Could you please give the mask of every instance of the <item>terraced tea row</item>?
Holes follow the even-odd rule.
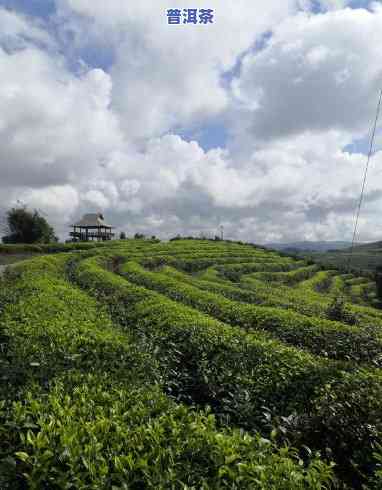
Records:
[[[351,303],[347,300],[341,310],[336,311],[336,299],[345,297],[340,293],[336,293],[331,290],[326,294],[320,294],[305,287],[291,288],[276,284],[269,285],[253,277],[253,275],[242,276],[241,281],[238,285],[246,291],[252,292],[258,297],[261,304],[290,309],[309,316],[324,318],[332,318],[351,325],[368,326],[382,330],[382,312],[373,308],[361,305]]]
[[[326,320],[314,319],[292,312],[288,312],[273,308],[239,304],[226,298],[219,294],[201,290],[190,284],[183,283],[162,273],[146,271],[136,263],[130,262],[121,267],[121,272],[128,280],[145,287],[162,293],[175,300],[180,301],[201,311],[230,324],[239,326],[249,331],[254,330],[268,332],[281,340],[296,346],[305,348],[316,354],[327,356],[336,359],[369,362],[378,365],[382,365],[382,343],[377,334],[371,329],[361,329]]]
[[[213,417],[207,412],[194,410],[173,402],[162,393],[158,385],[161,375],[150,352],[150,346],[137,342],[127,329],[123,331],[114,325],[106,312],[102,312],[99,304],[63,279],[63,266],[71,257],[39,259],[16,267],[3,285],[1,324],[3,355],[1,359],[2,377],[6,384],[1,390],[0,421],[0,484],[2,489],[41,488],[111,489],[116,488],[175,488],[205,485],[210,488],[273,488],[282,484],[287,488],[320,488],[331,479],[331,469],[316,458],[306,467],[300,466],[297,453],[285,449],[279,450],[272,442],[234,430],[217,428]]]
[[[6,489],[74,488],[78,489],[167,488],[297,489],[358,488],[380,489],[382,482],[377,460],[382,458],[382,399],[381,345],[382,311],[351,302],[352,297],[373,290],[366,280],[349,276],[248,245],[220,241],[178,240],[167,243],[144,240],[126,240],[58,255],[20,263],[6,275],[0,294],[0,363],[5,383],[0,389],[0,487]],[[334,298],[346,295],[346,303],[335,303]],[[336,314],[342,321],[332,321]],[[287,449],[285,443],[297,449]]]
[[[220,277],[216,269],[210,268],[206,271],[195,276],[190,276],[170,267],[162,267],[161,272],[183,282],[189,283],[201,289],[220,294],[229,299],[236,301],[291,310],[309,316],[330,319],[333,315],[331,298],[318,295],[304,289],[296,290],[282,285],[266,284],[248,275],[242,276],[240,283],[228,282]],[[337,319],[344,323],[366,327],[377,328],[378,335],[382,330],[382,313],[370,308],[353,305],[348,303],[344,312]]]
[[[365,430],[364,422],[365,412],[359,413],[357,406],[349,406],[344,402],[347,396],[358,398],[366,395],[361,386],[373,393],[373,404],[382,402],[377,390],[382,389],[380,374],[361,370],[348,373],[336,365],[275,343],[260,334],[249,335],[237,328],[227,326],[184,306],[170,300],[158,293],[136,286],[101,269],[98,263],[88,261],[79,265],[77,277],[82,286],[94,291],[98,299],[108,304],[111,313],[127,326],[133,326],[146,337],[155,338],[159,359],[173,359],[171,352],[177,353],[169,370],[178,382],[178,389],[171,388],[169,392],[178,397],[197,403],[210,404],[218,414],[229,415],[230,422],[247,427],[261,428],[262,407],[270,407],[271,412],[280,416],[284,413],[298,412],[292,421],[299,426],[297,432],[307,445],[323,449],[321,442],[332,438],[337,441],[340,432],[341,448],[330,445],[338,465],[345,468],[355,477],[348,465],[350,457],[370,462],[371,454],[367,455],[368,435],[363,439],[362,450],[358,448],[358,435]],[[332,395],[340,402],[341,418],[322,420],[315,409],[319,406],[324,409],[326,418]],[[320,418],[319,429],[315,424],[314,433],[310,432],[309,423],[305,417],[299,418],[300,411],[313,417],[316,423]],[[375,407],[366,416],[370,422],[379,408]],[[307,422],[302,437],[298,420]],[[294,440],[296,427],[287,434]],[[341,424],[347,419],[346,432]],[[179,391],[179,379],[185,382]],[[333,423],[338,435],[330,434],[334,428]],[[312,393],[321,393],[318,400]],[[328,389],[336,392],[329,396]],[[349,432],[349,425],[355,430]]]

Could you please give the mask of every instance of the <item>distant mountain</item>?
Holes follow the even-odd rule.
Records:
[[[371,251],[376,252],[381,250],[382,248],[382,241],[378,241],[378,242],[365,243],[361,244],[357,244],[354,248],[355,251],[360,251],[364,252],[367,251]]]
[[[330,250],[340,250],[348,248],[351,246],[351,242],[341,241],[298,241],[300,242],[280,243],[269,243],[265,244],[266,247],[281,251],[305,251],[326,252]]]

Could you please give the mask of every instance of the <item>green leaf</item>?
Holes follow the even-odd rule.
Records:
[[[17,458],[24,462],[27,462],[30,457],[27,453],[23,452],[16,452],[15,455]]]

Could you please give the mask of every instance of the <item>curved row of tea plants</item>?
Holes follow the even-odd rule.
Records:
[[[299,287],[307,289],[310,289],[315,292],[321,293],[325,292],[330,289],[332,283],[333,277],[336,273],[336,271],[328,270],[324,270],[316,272],[312,277],[299,283],[298,286]]]
[[[255,335],[247,334],[240,329],[226,325],[153,291],[134,285],[110,272],[101,269],[104,260],[89,259],[79,264],[74,274],[79,284],[107,305],[112,316],[120,323],[154,342],[160,362],[165,365],[167,392],[176,398],[201,405],[209,404],[222,421],[264,431],[264,410],[279,420],[289,439],[299,447],[306,446],[326,452],[337,463],[337,474],[347,481],[362,481],[367,474],[372,474],[376,463],[373,456],[376,441],[381,441],[382,427],[382,378],[379,372],[347,367],[348,372],[331,363],[268,339],[259,333]],[[336,416],[328,416],[335,407]]]
[[[331,484],[332,469],[315,456],[305,463],[297,452],[284,447],[279,449],[270,440],[227,428],[217,428],[215,418],[205,410],[199,411],[174,402],[161,392],[161,376],[149,343],[116,326],[95,300],[65,280],[64,269],[67,261],[73,257],[53,257],[35,259],[16,266],[2,283],[0,327],[1,337],[1,369],[2,379],[0,409],[0,486],[2,490],[55,488],[100,489],[149,488],[155,489],[178,488],[250,488],[323,489]]]
[[[367,328],[361,329],[329,320],[315,319],[296,313],[269,307],[236,303],[219,294],[201,290],[190,284],[184,283],[159,272],[151,272],[144,269],[136,263],[130,262],[122,266],[121,273],[131,281],[139,285],[158,291],[175,300],[180,301],[205,313],[233,325],[240,326],[247,330],[263,330],[282,340],[298,347],[305,348],[316,354],[327,356],[336,359],[369,362],[377,366],[382,365],[382,342],[374,330]]]
[[[159,488],[213,488],[304,489],[381,487],[382,439],[382,373],[372,366],[378,365],[381,312],[373,308],[345,303],[348,318],[339,305],[330,303],[338,290],[349,302],[366,281],[333,273],[254,246],[230,242],[179,239],[165,244],[152,240],[122,240],[69,253],[20,263],[7,273],[0,294],[0,366],[2,378],[0,412],[0,489],[74,488],[87,489]],[[328,309],[333,313],[354,326],[324,320]],[[331,337],[331,359],[309,353],[306,349],[322,354],[329,343],[325,336]],[[293,347],[271,338],[272,335],[297,345]],[[272,300],[277,308],[264,307]],[[334,461],[335,482],[330,465]],[[124,277],[115,274],[126,268]],[[297,450],[282,447],[285,443]]]
[[[282,285],[268,284],[254,278],[250,275],[242,277],[240,283],[227,282],[218,273],[216,269],[210,268],[196,276],[186,274],[171,267],[166,266],[161,269],[162,273],[170,276],[182,282],[190,283],[200,289],[220,294],[225,297],[235,301],[292,310],[308,316],[332,319],[332,307],[333,299],[322,295],[312,294],[312,291],[299,288],[298,290]],[[382,333],[382,313],[370,308],[346,303],[341,315],[337,315],[337,319],[344,323],[352,325],[356,324],[361,327],[378,327]]]
[[[301,287],[293,288],[287,287],[273,283],[271,285],[260,281],[252,275],[242,277],[238,285],[246,291],[252,292],[258,295],[264,305],[275,306],[282,308],[287,308],[305,315],[324,318],[333,318],[331,308],[334,299],[341,298],[345,300],[344,310],[338,315],[334,315],[334,318],[348,324],[378,328],[382,332],[382,311],[376,309],[371,307],[357,304],[353,304],[349,301],[349,297],[340,292],[328,292],[328,294],[320,294],[312,290]]]

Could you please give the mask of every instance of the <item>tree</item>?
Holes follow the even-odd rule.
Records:
[[[53,229],[42,215],[41,216],[37,210],[29,211],[25,206],[14,208],[7,211],[6,216],[6,231],[7,235],[2,238],[4,243],[46,243],[58,241]]]
[[[125,240],[126,238],[126,233],[122,231],[120,234],[120,240]]]
[[[135,233],[134,238],[135,239],[145,239],[145,235],[141,233]]]

